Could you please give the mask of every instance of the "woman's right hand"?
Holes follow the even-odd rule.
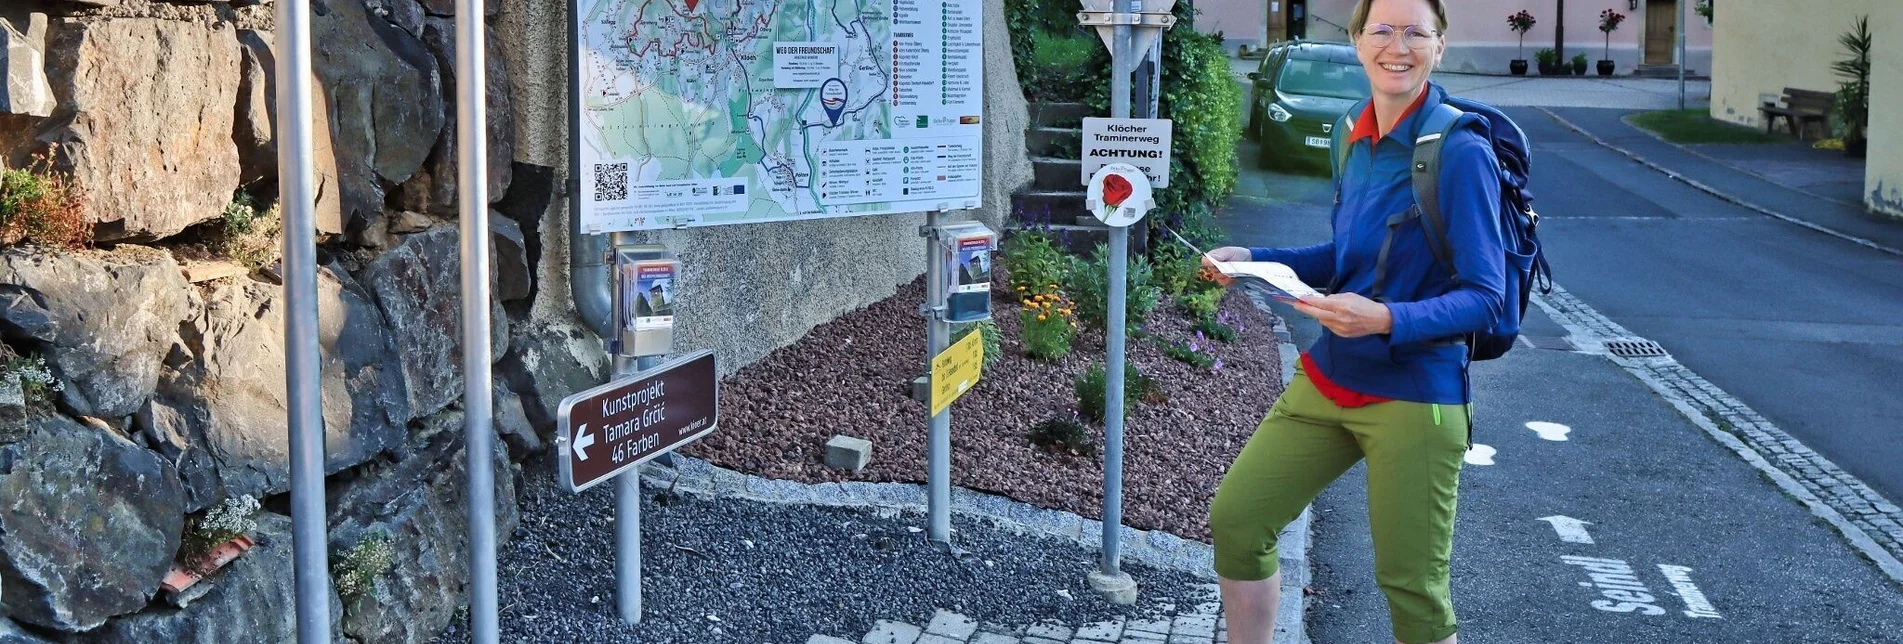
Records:
[[[1249,261],[1252,257],[1252,253],[1248,248],[1235,246],[1217,248],[1203,255],[1201,263],[1212,275],[1216,281],[1226,287],[1233,285],[1233,279],[1225,276],[1213,266],[1215,262],[1234,262]]]

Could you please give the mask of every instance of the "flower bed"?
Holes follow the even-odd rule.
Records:
[[[893,296],[815,328],[808,336],[731,375],[722,384],[722,422],[719,431],[682,452],[727,467],[765,476],[805,481],[926,481],[927,419],[923,405],[910,397],[911,379],[925,370],[925,321],[916,313],[923,296],[922,281],[914,281]],[[1152,393],[1126,407],[1124,523],[1207,541],[1206,511],[1220,478],[1281,389],[1279,356],[1269,317],[1238,294],[1198,290],[1215,305],[1201,310],[1236,335],[1232,343],[1196,335],[1196,319],[1178,301],[1194,295],[1161,296],[1128,343],[1127,362],[1154,385]],[[1023,323],[1074,305],[1067,297],[1061,306],[1023,305],[1010,281],[1001,278],[992,297],[999,355],[989,356],[980,382],[952,407],[953,484],[1100,519],[1102,425],[1086,417],[1079,420],[1082,443],[1043,423],[1079,418],[1078,379],[1104,358],[1103,333],[1086,322],[1077,328],[1070,353],[1052,362],[1027,358]],[[874,443],[871,464],[857,474],[824,466],[825,442],[837,433],[867,439]],[[1033,439],[1033,433],[1060,441]]]

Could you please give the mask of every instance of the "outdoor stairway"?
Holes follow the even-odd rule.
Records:
[[[1013,195],[1013,216],[1010,225],[1014,228],[1048,227],[1058,242],[1073,252],[1086,253],[1108,239],[1108,229],[1084,208],[1085,192],[1081,179],[1081,119],[1094,114],[1089,106],[1078,103],[1035,103],[1030,106],[1032,121],[1025,134],[1026,147],[1034,166],[1034,180],[1031,186]],[[1132,251],[1141,251],[1143,234],[1132,235]]]
[[[1665,64],[1661,65],[1641,65],[1637,67],[1632,76],[1650,78],[1669,78],[1673,79],[1677,78],[1679,71],[1678,65],[1672,64]]]

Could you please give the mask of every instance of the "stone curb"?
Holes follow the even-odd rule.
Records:
[[[1565,119],[1547,107],[1534,107],[1561,125],[1591,140],[1601,146],[1624,155],[1636,162],[1724,201],[1780,220],[1882,252],[1903,257],[1903,251],[1883,245],[1877,242],[1836,230],[1764,207],[1680,174],[1646,158],[1637,153],[1614,144]]]
[[[1551,295],[1535,295],[1535,302],[1574,336],[1584,352],[1602,354],[1642,382],[1718,443],[1724,445],[1775,483],[1780,489],[1838,530],[1848,542],[1895,582],[1903,582],[1903,509],[1779,428],[1745,404],[1671,358],[1625,358],[1608,354],[1603,347],[1608,340],[1638,339],[1626,329],[1602,315],[1556,285]]]

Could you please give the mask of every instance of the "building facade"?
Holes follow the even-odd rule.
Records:
[[[1838,0],[1809,4],[1790,0],[1725,0],[1715,19],[1716,60],[1712,80],[1711,117],[1756,128],[1764,125],[1758,106],[1783,94],[1785,87],[1834,93],[1842,80],[1831,70],[1831,63],[1848,56],[1838,39],[1862,16],[1867,16],[1874,40],[1868,134],[1869,142],[1864,191],[1866,205],[1876,211],[1903,218],[1903,111],[1884,107],[1903,103],[1903,50],[1886,44],[1903,26],[1903,2],[1892,0]]]
[[[1564,58],[1584,52],[1590,65],[1608,55],[1615,63],[1615,74],[1631,74],[1641,66],[1655,66],[1662,74],[1678,63],[1676,38],[1681,16],[1680,3],[1696,0],[1572,0],[1564,2]],[[1442,68],[1454,72],[1508,74],[1513,59],[1533,60],[1538,49],[1556,47],[1559,1],[1555,0],[1448,0],[1449,44]],[[1196,29],[1206,33],[1223,32],[1228,45],[1265,43],[1297,38],[1312,40],[1345,40],[1355,0],[1205,0],[1193,3],[1200,12]],[[1686,8],[1688,73],[1701,76],[1711,73],[1712,23]],[[1538,21],[1523,41],[1509,28],[1506,17],[1524,9]],[[1609,37],[1598,30],[1599,16],[1609,8],[1627,17]],[[1247,25],[1251,19],[1263,23],[1259,29]]]

